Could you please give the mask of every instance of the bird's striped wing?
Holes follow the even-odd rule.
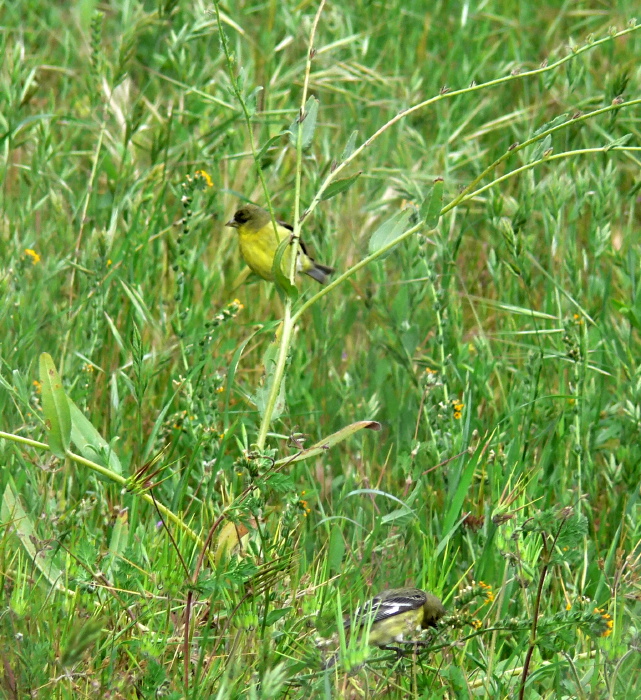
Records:
[[[345,630],[352,626],[362,626],[376,623],[402,613],[420,608],[426,601],[426,593],[419,589],[406,589],[396,593],[382,592],[363,605],[357,608],[353,616],[344,622]]]

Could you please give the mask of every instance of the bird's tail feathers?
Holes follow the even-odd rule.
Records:
[[[313,267],[309,269],[304,271],[307,275],[311,277],[317,281],[321,284],[325,284],[329,281],[329,276],[335,271],[334,268],[314,262]]]

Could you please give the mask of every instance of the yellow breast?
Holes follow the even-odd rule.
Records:
[[[283,226],[277,226],[277,236],[271,223],[256,231],[241,226],[238,230],[240,251],[243,258],[252,271],[267,281],[273,281],[272,267],[274,258],[279,244],[282,239],[289,236],[291,232]],[[286,250],[282,259],[281,266],[286,273],[289,269],[291,250]]]

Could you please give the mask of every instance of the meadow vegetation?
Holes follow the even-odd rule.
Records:
[[[639,696],[641,404],[641,35],[633,18],[636,3],[567,3],[276,0],[38,3],[0,1],[0,687],[3,697],[74,698],[630,698]],[[292,223],[318,260],[337,268],[330,286],[280,273],[274,285],[247,275],[228,218],[247,200]],[[403,656],[343,636],[341,619],[382,588],[416,585],[441,597],[448,615]]]

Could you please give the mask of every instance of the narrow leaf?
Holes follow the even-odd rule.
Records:
[[[257,86],[245,99],[245,104],[250,116],[254,116],[257,110],[257,98],[259,93],[263,90],[263,86]]]
[[[433,230],[437,227],[442,206],[444,186],[444,182],[442,178],[437,178],[430,187],[420,207],[420,215],[429,230]]]
[[[256,161],[260,164],[270,148],[281,139],[283,135],[288,132],[280,132],[267,140],[263,145],[258,153],[256,157]]]
[[[533,138],[538,136],[544,132],[554,128],[563,124],[568,120],[569,114],[565,113],[559,115],[552,120],[544,124],[534,131]]]
[[[341,528],[335,527],[331,529],[328,550],[328,564],[331,575],[332,574],[342,571],[342,562],[345,551],[345,544]]]
[[[629,142],[632,137],[632,133],[627,133],[621,137],[610,142],[605,150],[606,152],[616,147],[623,147]]]
[[[42,404],[48,436],[48,443],[51,450],[57,457],[64,458],[70,444],[71,432],[71,421],[69,404],[63,388],[61,379],[57,371],[52,358],[48,353],[40,354],[39,369],[42,397]]]
[[[274,378],[274,374],[279,350],[279,341],[276,340],[270,343],[263,357],[264,375],[264,380],[254,395],[254,401],[262,418],[264,414]],[[285,376],[283,376],[274,408],[272,416],[272,421],[277,420],[284,411],[286,406],[285,399]]]
[[[102,564],[102,568],[109,576],[119,570],[120,562],[123,557],[128,544],[129,535],[128,518],[128,514],[127,510],[123,510],[117,516],[113,527],[109,545],[109,551],[108,555]]]
[[[302,127],[302,149],[305,150],[311,146],[316,125],[319,108],[320,104],[317,98],[310,96],[305,106],[303,114],[298,116],[289,127],[290,139],[291,144],[296,148],[298,139],[298,130]]]
[[[544,153],[548,151],[552,145],[552,137],[550,133],[535,145],[529,162],[533,162],[539,160],[543,157]]]
[[[361,174],[361,170],[359,172],[349,177],[335,180],[336,181],[331,182],[322,195],[320,200],[325,201],[345,191],[358,179]]]
[[[358,130],[354,130],[351,134],[345,147],[341,155],[341,161],[344,161],[350,157],[354,151],[356,146],[356,140],[358,136]]]
[[[372,254],[391,243],[402,235],[407,229],[410,218],[414,212],[410,207],[398,212],[393,216],[382,224],[372,235],[369,242],[369,254]]]
[[[332,447],[363,429],[368,429],[376,431],[381,430],[381,424],[376,421],[358,421],[347,426],[325,438],[309,448],[304,450],[293,458],[284,458],[276,462],[275,465],[279,465],[290,462],[292,463],[308,459],[323,453]]]
[[[437,554],[441,552],[453,534],[462,522],[461,515],[462,506],[465,501],[477,467],[482,456],[489,443],[489,439],[485,442],[479,444],[475,452],[469,460],[463,467],[453,494],[449,498],[449,507],[443,519],[441,541],[437,550]]]

